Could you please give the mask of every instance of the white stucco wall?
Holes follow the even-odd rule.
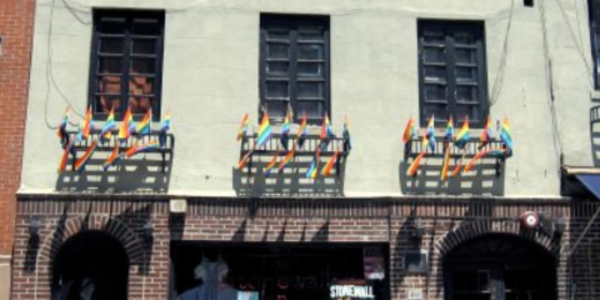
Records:
[[[23,174],[21,191],[55,191],[57,184],[56,168],[62,152],[55,134],[47,125],[57,126],[68,100],[76,112],[84,112],[87,101],[91,36],[91,7],[157,8],[166,10],[162,109],[170,111],[177,142],[168,191],[174,194],[234,194],[232,169],[239,159],[239,145],[234,139],[243,113],[250,113],[253,126],[257,127],[259,38],[260,13],[267,12],[329,15],[331,24],[331,96],[333,128],[340,133],[344,114],[352,117],[351,131],[354,147],[346,167],[345,195],[402,195],[399,171],[403,148],[401,137],[407,118],[418,115],[417,18],[481,20],[485,21],[488,77],[488,91],[491,95],[497,77],[511,8],[511,0],[376,0],[367,1],[345,0],[259,0],[69,0],[61,1],[39,0],[37,5]],[[522,0],[515,0],[502,90],[496,104],[490,108],[494,120],[507,116],[511,119],[516,155],[507,162],[500,193],[508,196],[559,195],[559,158],[561,150],[567,165],[592,166],[589,126],[589,109],[592,105],[591,55],[585,0],[537,0],[533,8],[523,6]],[[551,69],[546,69],[543,30],[540,13],[545,10],[547,40]],[[552,103],[547,77],[551,71],[554,98]],[[552,124],[551,102],[556,108],[556,129]],[[445,193],[443,184],[437,193]],[[566,10],[562,15],[558,3]],[[81,120],[72,114],[74,122]]]

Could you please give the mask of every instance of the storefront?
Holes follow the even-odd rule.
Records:
[[[191,242],[173,242],[171,247],[172,273],[172,295],[177,295],[173,299],[190,300],[215,300],[244,299],[255,300],[352,299],[389,299],[386,257],[388,257],[389,247],[383,244],[335,243],[304,244],[258,243],[251,244],[206,242]]]

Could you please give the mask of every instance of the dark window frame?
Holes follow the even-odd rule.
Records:
[[[298,52],[298,26],[305,25],[319,25],[324,26],[323,41],[324,48],[323,59],[323,73],[322,80],[324,84],[323,97],[323,111],[331,117],[331,94],[330,49],[331,45],[330,38],[330,18],[326,15],[304,15],[264,13],[260,15],[259,68],[259,93],[260,101],[258,111],[262,119],[263,107],[270,101],[278,101],[276,100],[266,100],[267,80],[267,26],[281,26],[290,27],[291,32],[289,56],[289,70],[287,74],[289,75],[289,98],[288,102],[291,106],[294,113],[294,118],[291,122],[298,123],[301,121],[303,113],[298,110],[298,75],[297,68],[298,60],[297,56]],[[319,124],[324,120],[324,115],[317,118],[307,114],[307,123],[312,124]],[[270,118],[273,123],[282,123],[284,118],[275,118],[270,114]],[[319,81],[322,79],[317,79],[314,81]]]
[[[119,94],[122,100],[119,110],[115,112],[115,120],[120,121],[122,120],[127,109],[129,98],[129,81],[131,76],[128,70],[130,64],[132,60],[131,53],[131,45],[133,39],[132,28],[133,19],[156,19],[159,27],[159,33],[156,37],[156,45],[154,71],[153,73],[144,73],[144,77],[146,76],[154,78],[153,87],[153,94],[154,101],[152,105],[153,121],[156,122],[160,121],[162,98],[162,82],[164,55],[164,42],[165,10],[138,10],[116,9],[94,8],[92,12],[93,14],[93,24],[89,76],[88,107],[92,105],[93,119],[100,121],[107,119],[108,113],[96,112],[96,97],[98,93],[98,84],[97,79],[100,73],[96,70],[100,60],[99,50],[98,47],[102,33],[100,31],[100,23],[102,18],[125,18],[126,29],[123,39],[123,59],[121,69],[121,73],[116,75],[121,76],[121,90]],[[145,114],[133,114],[134,120],[141,120]]]
[[[485,42],[485,25],[484,21],[441,20],[437,19],[419,19],[417,23],[418,55],[419,89],[419,104],[420,126],[427,126],[427,122],[430,116],[425,114],[425,85],[423,55],[424,43],[423,41],[424,31],[432,29],[445,31],[444,38],[445,45],[448,49],[448,54],[445,63],[447,65],[446,70],[447,100],[447,115],[445,116],[436,116],[436,127],[445,127],[447,124],[447,119],[448,115],[452,115],[455,126],[462,124],[463,120],[456,117],[457,112],[456,87],[456,59],[455,55],[456,47],[455,40],[453,36],[447,32],[469,31],[474,33],[476,37],[475,46],[475,60],[477,73],[478,101],[478,108],[480,119],[478,120],[470,119],[470,128],[483,128],[489,111],[489,100],[487,84],[486,49]]]
[[[590,36],[591,56],[593,60],[592,64],[593,68],[594,84],[594,90],[600,90],[600,73],[598,70],[599,66],[598,61],[600,58],[600,1],[596,0],[588,0],[588,5]],[[595,39],[595,35],[597,35],[599,40]]]

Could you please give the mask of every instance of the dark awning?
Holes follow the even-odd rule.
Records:
[[[576,175],[576,178],[599,200],[600,200],[600,174],[578,174],[580,175]]]

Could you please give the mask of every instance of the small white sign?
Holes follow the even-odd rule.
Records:
[[[423,298],[423,290],[421,289],[409,289],[407,293],[407,300],[422,300]]]

